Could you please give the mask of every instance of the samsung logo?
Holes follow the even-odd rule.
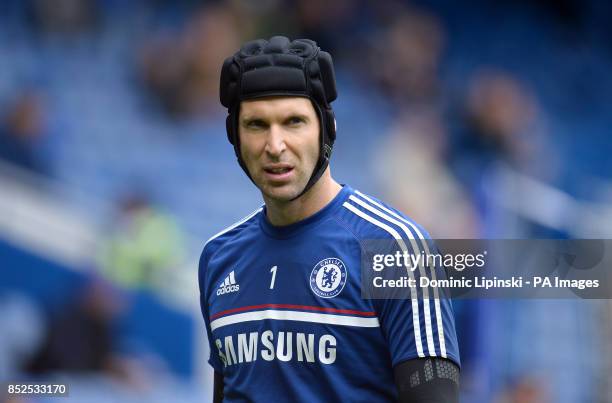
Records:
[[[333,364],[336,359],[336,350],[337,342],[334,336],[327,334],[318,337],[313,334],[308,334],[296,332],[279,332],[275,334],[270,329],[261,333],[255,332],[227,336],[222,340],[216,338],[215,343],[219,356],[225,366],[229,366],[242,363],[249,363],[261,359],[268,361],[278,360],[284,362],[293,361],[311,363]]]

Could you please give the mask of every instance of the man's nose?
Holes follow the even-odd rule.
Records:
[[[270,129],[268,135],[266,146],[266,152],[271,156],[276,157],[280,156],[286,147],[285,142],[285,137],[283,131],[278,125],[274,124],[269,127]]]

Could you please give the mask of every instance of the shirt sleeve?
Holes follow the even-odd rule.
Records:
[[[207,252],[206,248],[205,248],[200,258],[198,275],[200,294],[200,305],[202,314],[204,319],[208,342],[210,350],[210,354],[208,362],[216,372],[223,373],[223,364],[219,357],[218,351],[215,345],[210,324],[210,317],[207,293],[208,286],[206,266],[207,262],[206,256]]]
[[[393,366],[410,359],[429,357],[448,358],[460,366],[460,362],[452,302],[445,290],[431,287],[420,287],[421,277],[426,276],[432,279],[442,279],[447,277],[444,268],[441,264],[431,263],[428,267],[424,264],[417,267],[412,271],[408,268],[396,269],[395,276],[403,275],[407,278],[413,278],[417,286],[413,289],[406,288],[404,293],[395,293],[391,290],[386,298],[375,300],[375,304],[381,327],[387,339]],[[441,253],[426,232],[415,224],[405,226],[406,231],[398,232],[401,236],[391,240],[396,252],[424,256]]]

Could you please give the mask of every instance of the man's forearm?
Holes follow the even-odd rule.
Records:
[[[400,403],[459,403],[459,369],[456,364],[446,359],[433,357],[410,360],[400,363],[394,369],[395,382],[398,390]]]

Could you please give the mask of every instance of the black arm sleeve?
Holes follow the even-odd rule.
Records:
[[[459,403],[459,367],[451,361],[443,358],[432,357],[409,360],[401,363],[394,367],[394,374],[396,386],[398,390],[400,403]]]
[[[214,374],[213,398],[213,403],[222,403],[224,396],[224,384],[223,375],[215,371]]]

